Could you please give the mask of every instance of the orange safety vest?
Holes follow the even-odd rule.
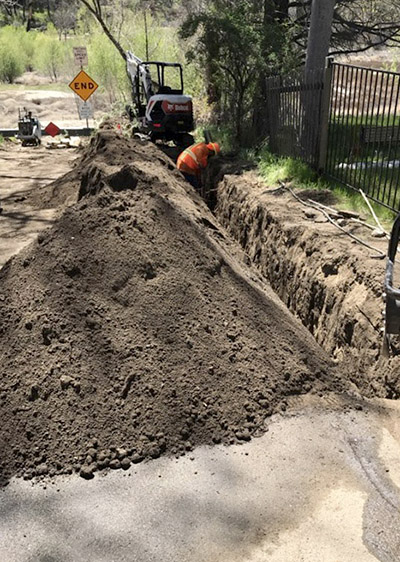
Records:
[[[206,168],[208,161],[208,157],[210,156],[211,152],[206,143],[201,142],[193,145],[184,150],[179,156],[177,162],[177,166],[180,171],[187,174],[199,176],[202,169]]]

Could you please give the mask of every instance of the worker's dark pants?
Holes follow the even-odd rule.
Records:
[[[200,183],[196,175],[189,174],[185,173],[183,173],[184,176],[187,181],[198,191],[200,188]]]

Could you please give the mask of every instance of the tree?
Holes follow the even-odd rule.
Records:
[[[52,16],[52,20],[57,30],[59,35],[60,40],[63,34],[65,39],[68,33],[69,32],[76,27],[76,18],[77,12],[76,5],[72,4],[67,0],[62,0],[61,4],[57,10],[55,10]]]
[[[26,30],[29,31],[35,26],[35,13],[40,12],[47,12],[48,18],[51,22],[51,13],[56,11],[62,2],[64,0],[0,0],[0,12],[2,12],[6,22],[8,23],[21,22],[26,26]]]
[[[88,10],[95,18],[98,22],[102,28],[105,34],[108,38],[113,44],[116,48],[123,60],[126,61],[126,53],[120,42],[119,42],[111,31],[105,20],[105,15],[103,12],[103,4],[102,0],[78,0],[81,4],[85,6]]]
[[[399,44],[400,40],[398,36],[400,31],[400,0],[335,0],[331,31],[330,54],[348,54],[362,52],[376,46]],[[300,2],[296,0],[289,0],[289,10],[291,23],[298,31],[293,40],[302,54],[300,61],[304,62],[304,54],[307,48],[308,30],[310,24],[311,10],[311,0]]]
[[[100,25],[108,38],[116,48],[123,60],[126,61],[126,53],[118,37],[119,33],[114,33],[112,27],[107,20],[109,15],[112,18],[114,10],[118,5],[122,14],[126,10],[132,7],[132,3],[128,0],[111,0],[109,3],[104,0],[76,0],[81,4],[86,7],[89,12],[93,15]],[[145,15],[148,10],[153,15],[160,13],[165,14],[172,10],[173,0],[137,0],[134,4],[135,9],[143,11]]]
[[[143,12],[143,19],[145,35],[145,50],[146,60],[148,61],[150,57],[149,52],[149,24],[148,26],[149,14],[153,17],[157,16],[160,12],[166,15],[167,12],[171,10],[173,4],[172,0],[167,0],[163,1],[157,0],[139,0],[137,7],[139,9]]]
[[[250,0],[215,0],[212,7],[209,11],[189,16],[181,28],[180,36],[185,39],[196,36],[196,44],[188,53],[189,60],[196,61],[200,69],[204,70],[208,85],[209,99],[219,102],[220,93],[224,95],[227,101],[225,113],[229,112],[235,126],[235,138],[238,143],[242,142],[244,116],[249,107],[248,103],[257,81],[258,71],[263,65],[261,54],[260,33],[253,25],[255,13],[255,4]]]
[[[10,17],[14,17],[17,7],[18,9],[19,4],[18,0],[0,0],[0,8],[6,16]]]
[[[332,31],[331,54],[345,53],[350,54],[364,51],[376,46],[399,44],[400,18],[400,0],[371,0],[367,2],[363,0],[337,0],[334,13]]]
[[[233,0],[209,0],[203,10],[188,16],[181,28],[181,37],[195,43],[189,50],[189,60],[195,61],[205,77],[209,102],[214,103],[214,110],[234,124],[236,141],[240,142],[243,138],[244,122],[251,122],[254,115],[252,128],[259,137],[265,136],[265,78],[269,75],[280,73],[284,68],[291,69],[298,58],[292,54],[290,43],[291,30],[289,24],[288,0],[243,0],[238,2]]]

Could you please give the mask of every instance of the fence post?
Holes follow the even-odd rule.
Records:
[[[334,60],[333,57],[327,57],[325,67],[323,81],[322,104],[320,131],[319,153],[318,170],[320,174],[325,171],[328,147],[328,134],[330,114],[331,91],[333,70],[333,64]]]
[[[270,77],[266,79],[266,106],[268,122],[269,136],[269,145],[272,152],[277,154],[278,150],[278,142],[277,142],[279,130],[280,99],[280,89],[282,86],[282,77]]]

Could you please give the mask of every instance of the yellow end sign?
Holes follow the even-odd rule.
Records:
[[[98,87],[98,85],[85,71],[81,70],[78,74],[72,81],[69,86],[79,97],[85,101],[91,96]]]

